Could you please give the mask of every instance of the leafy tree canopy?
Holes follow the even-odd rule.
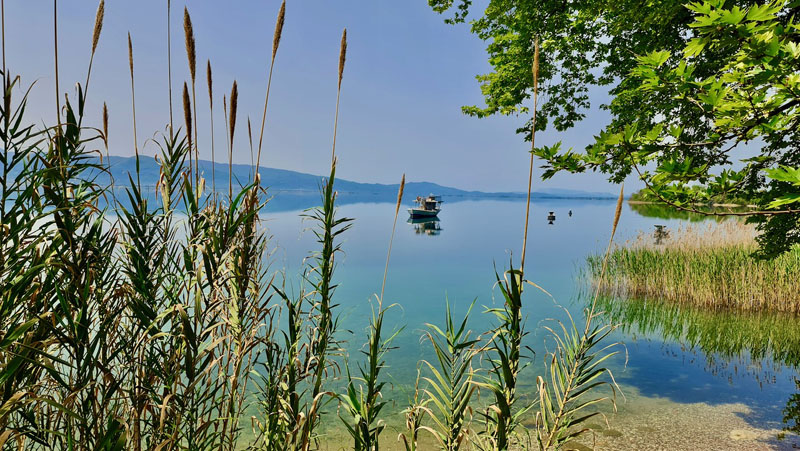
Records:
[[[598,170],[608,174],[611,181],[618,182],[633,172],[646,183],[652,198],[692,211],[697,203],[728,196],[759,200],[763,214],[751,218],[760,223],[763,254],[773,256],[800,242],[800,34],[800,0],[774,0],[769,2],[712,0],[688,3],[681,0],[589,0],[573,1],[491,0],[483,15],[470,23],[472,31],[487,42],[492,73],[478,76],[486,105],[464,107],[465,113],[480,117],[495,114],[526,114],[524,103],[531,94],[531,66],[534,38],[541,41],[540,84],[544,99],[535,128],[542,131],[551,123],[559,131],[575,126],[590,106],[589,89],[593,86],[608,86],[613,100],[602,108],[609,110],[612,121],[596,134],[594,143],[582,151],[562,150],[560,143],[535,149],[534,153],[544,160],[545,179],[560,171],[579,172]],[[472,0],[428,0],[435,11],[449,14],[448,22],[466,21]],[[528,122],[519,131],[531,130]]]

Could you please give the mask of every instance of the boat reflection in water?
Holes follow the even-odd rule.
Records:
[[[442,230],[439,223],[439,219],[435,217],[413,217],[408,219],[408,223],[413,225],[414,230],[416,234],[422,234],[432,236],[439,235]]]

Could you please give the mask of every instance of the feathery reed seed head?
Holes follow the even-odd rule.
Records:
[[[538,87],[539,59],[539,51],[540,47],[538,37],[534,43],[534,56],[532,68],[533,82],[533,87],[535,91]]]
[[[212,109],[213,107],[213,102],[212,75],[212,71],[210,63],[210,60],[207,60],[207,80],[209,99],[210,105]]]
[[[131,76],[133,78],[134,65],[133,58],[132,42],[130,32],[128,32],[128,48],[129,64]]]
[[[184,11],[184,21],[185,43],[188,61],[192,81],[194,84],[196,77],[196,53],[195,38],[192,23],[188,10],[185,6]]]
[[[10,114],[11,108],[11,90],[3,89],[4,93],[3,94],[4,110],[6,115]],[[3,79],[4,87],[11,85],[9,78],[7,74],[3,74]],[[15,81],[19,79],[19,76],[15,77]]]
[[[94,54],[98,44],[103,24],[104,14],[104,0],[101,0],[98,6],[96,15],[96,19],[93,31],[92,40],[92,54]]]
[[[248,136],[249,142],[251,148],[252,150],[253,143],[252,138],[251,121],[249,115],[247,119]]]
[[[184,82],[183,89],[183,105],[187,136],[188,142],[191,150],[192,130],[192,123],[191,102],[189,94],[188,87],[186,82]]]
[[[230,108],[229,125],[229,129],[231,146],[232,148],[234,137],[235,127],[237,110],[238,100],[238,88],[237,83],[238,82],[234,81],[232,87],[230,97]]]
[[[347,41],[346,32],[346,27],[343,31],[340,46],[339,64],[338,79],[338,85],[340,89],[341,86],[346,58]]]
[[[624,182],[620,189],[620,193],[617,201],[614,218],[611,236],[613,240],[615,234],[621,214],[622,206],[624,195]]]
[[[106,148],[108,148],[108,112],[107,105],[104,101],[102,115],[103,137],[104,143]]]
[[[405,174],[403,174],[398,192],[397,202],[396,207],[396,216],[399,212],[399,211],[401,204],[404,191],[405,179]]]
[[[273,41],[272,54],[272,59],[274,60],[278,49],[284,24],[285,16],[285,4],[286,6],[285,0],[282,3],[277,20],[276,25]]]

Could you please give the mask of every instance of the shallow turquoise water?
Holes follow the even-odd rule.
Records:
[[[473,300],[477,300],[470,324],[472,331],[483,332],[492,326],[490,315],[483,314],[484,307],[499,305],[499,291],[493,290],[495,264],[498,272],[507,266],[512,252],[517,263],[522,237],[525,201],[505,200],[462,200],[446,199],[436,234],[419,233],[415,224],[406,223],[407,216],[402,209],[392,252],[384,302],[399,304],[386,315],[389,329],[402,328],[387,359],[387,377],[393,384],[385,395],[398,401],[395,409],[401,409],[415,378],[419,360],[431,357],[429,344],[420,340],[426,323],[442,324],[446,298],[455,306],[456,317],[462,315]],[[616,330],[613,339],[623,342],[622,354],[611,365],[619,384],[645,396],[662,397],[678,403],[745,404],[750,410],[741,417],[752,427],[781,430],[783,413],[791,396],[796,393],[797,363],[768,357],[750,358],[748,348],[725,354],[693,345],[690,339],[665,338],[658,330],[641,330],[634,324]],[[614,211],[614,201],[549,200],[534,202],[531,217],[526,276],[551,293],[555,301],[537,290],[525,290],[524,306],[529,334],[526,344],[536,353],[520,390],[531,390],[531,380],[540,370],[547,343],[542,324],[566,317],[558,302],[580,321],[585,302],[581,296],[586,284],[580,277],[586,255],[605,250]],[[342,240],[343,254],[338,257],[336,302],[344,331],[339,336],[354,357],[365,340],[371,306],[380,287],[394,212],[393,202],[349,203],[339,207],[339,214],[356,219]],[[273,269],[284,269],[288,275],[296,275],[309,251],[317,248],[313,234],[306,229],[314,224],[302,220],[299,202],[295,211],[283,204],[273,212],[268,205],[262,213],[277,249],[273,257]],[[618,232],[618,243],[634,237],[641,231],[651,232],[655,223],[677,228],[683,220],[643,217],[625,204]],[[558,218],[551,226],[545,218],[553,210]],[[409,197],[427,193],[406,193]]]

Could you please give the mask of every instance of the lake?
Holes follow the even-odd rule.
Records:
[[[800,421],[800,392],[798,366],[800,362],[800,334],[794,317],[703,312],[650,302],[602,300],[603,319],[619,325],[609,341],[622,343],[611,367],[622,393],[617,395],[617,414],[605,408],[608,424],[598,417],[594,424],[598,431],[584,442],[596,441],[596,449],[789,449],[800,444],[796,435],[783,433]],[[421,339],[426,323],[442,324],[447,299],[460,319],[474,299],[476,303],[469,325],[476,334],[490,330],[492,321],[484,308],[501,305],[493,271],[506,269],[512,252],[516,263],[523,236],[524,200],[473,200],[447,199],[437,223],[413,224],[403,209],[398,222],[390,264],[384,304],[397,303],[387,314],[386,325],[391,330],[401,329],[387,358],[386,378],[391,383],[383,394],[391,401],[384,438],[391,449],[403,420],[399,413],[411,395],[420,360],[432,358],[430,344]],[[529,333],[526,343],[536,353],[519,386],[522,394],[533,394],[533,381],[540,372],[549,340],[543,326],[566,318],[563,308],[580,322],[587,302],[587,283],[583,271],[586,255],[605,251],[616,202],[599,200],[534,200],[531,211],[526,276],[552,294],[554,300],[534,288],[525,291],[523,308]],[[341,318],[340,335],[354,362],[364,341],[372,306],[380,289],[395,206],[392,201],[342,204],[338,214],[355,219],[352,228],[343,237],[335,279],[338,285],[334,298]],[[294,210],[284,202],[272,211],[269,204],[262,213],[276,249],[272,269],[285,269],[291,286],[296,286],[302,262],[316,246],[310,222],[301,219],[301,204]],[[634,237],[641,231],[651,233],[657,223],[673,229],[693,217],[658,214],[658,210],[625,204],[617,235],[618,244]],[[348,443],[331,421],[329,449],[338,449],[337,443]],[[553,210],[557,219],[550,225],[545,217]]]

